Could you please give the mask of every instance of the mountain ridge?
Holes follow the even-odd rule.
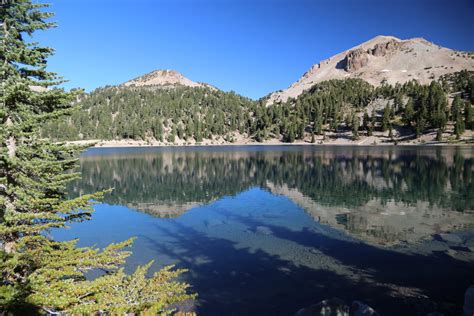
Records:
[[[413,79],[418,81],[422,84],[426,84],[445,75],[463,70],[474,71],[474,53],[455,50],[437,45],[421,37],[417,37],[404,40],[390,35],[379,35],[312,65],[300,78],[285,89],[272,92],[261,98],[265,100],[267,106],[274,103],[285,102],[290,98],[296,98],[303,92],[309,89],[317,83],[334,79],[359,78],[375,86],[379,86],[384,82],[389,84],[404,83]],[[182,86],[194,88],[203,88],[218,89],[214,86],[207,83],[191,80],[175,69],[157,69],[117,85],[119,87],[171,88]]]

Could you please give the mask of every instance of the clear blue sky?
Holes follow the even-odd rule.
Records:
[[[165,0],[50,0],[51,10],[57,14],[53,19],[59,23],[58,28],[37,34],[35,39],[56,49],[56,55],[50,59],[50,70],[56,71],[70,81],[66,84],[66,88],[81,87],[89,91],[101,86],[117,84],[156,69],[175,69],[194,81],[206,82],[226,91],[233,90],[243,95],[256,99],[276,90],[283,89],[295,81],[315,63],[378,35],[393,35],[401,38],[422,37],[443,46],[456,49],[474,51],[474,0],[328,0],[322,1],[282,0]]]

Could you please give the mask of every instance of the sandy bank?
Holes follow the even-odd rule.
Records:
[[[459,141],[452,140],[439,142],[434,140],[435,136],[426,134],[418,139],[408,140],[391,140],[384,137],[370,136],[372,137],[360,137],[356,141],[349,137],[345,137],[320,139],[316,138],[314,144],[309,140],[297,140],[292,143],[287,143],[273,138],[263,142],[257,142],[251,139],[239,139],[232,142],[228,142],[223,140],[203,140],[203,142],[198,143],[194,141],[178,141],[174,143],[162,142],[151,140],[147,141],[126,139],[122,140],[89,140],[69,141],[68,144],[89,144],[95,147],[163,147],[186,146],[243,146],[247,145],[268,146],[286,145],[289,146],[301,145],[310,146],[318,146],[325,145],[332,146],[336,145],[345,146],[379,146],[408,145],[417,146],[436,145],[440,146],[447,145],[473,146],[471,134]]]

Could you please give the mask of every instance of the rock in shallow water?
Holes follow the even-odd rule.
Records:
[[[457,244],[462,243],[462,238],[457,235],[449,233],[442,233],[438,235],[440,239],[444,241],[444,242],[453,243]]]
[[[343,300],[337,298],[330,299],[324,300],[318,303],[302,309],[297,312],[294,316],[380,316],[374,309],[367,305],[359,301],[353,301],[350,308]]]
[[[324,300],[316,304],[310,306],[306,308],[300,309],[294,316],[349,316],[349,306],[345,304],[343,300],[336,298]]]
[[[464,242],[466,243],[464,245],[469,248],[472,249],[470,248],[474,249],[474,239],[470,239]]]
[[[257,226],[255,230],[257,232],[255,233],[266,235],[270,235],[272,234],[272,230],[268,227],[264,226]]]
[[[367,305],[357,300],[352,302],[350,313],[351,316],[379,316],[379,315],[374,309]]]

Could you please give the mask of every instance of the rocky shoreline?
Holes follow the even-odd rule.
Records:
[[[349,138],[336,138],[329,140],[317,140],[313,143],[309,141],[296,141],[292,143],[283,142],[276,139],[272,139],[262,142],[257,142],[251,139],[241,139],[231,142],[220,140],[210,140],[206,139],[199,143],[192,141],[188,142],[180,141],[173,143],[150,140],[146,141],[140,140],[131,140],[127,139],[117,140],[87,140],[67,141],[66,144],[86,145],[90,145],[94,147],[178,147],[182,146],[189,147],[226,146],[296,146],[362,146],[470,146],[474,145],[472,141],[474,134],[460,141],[452,142],[430,140],[428,139],[421,139],[409,141],[387,141],[379,137],[362,137],[357,140],[353,140]]]

